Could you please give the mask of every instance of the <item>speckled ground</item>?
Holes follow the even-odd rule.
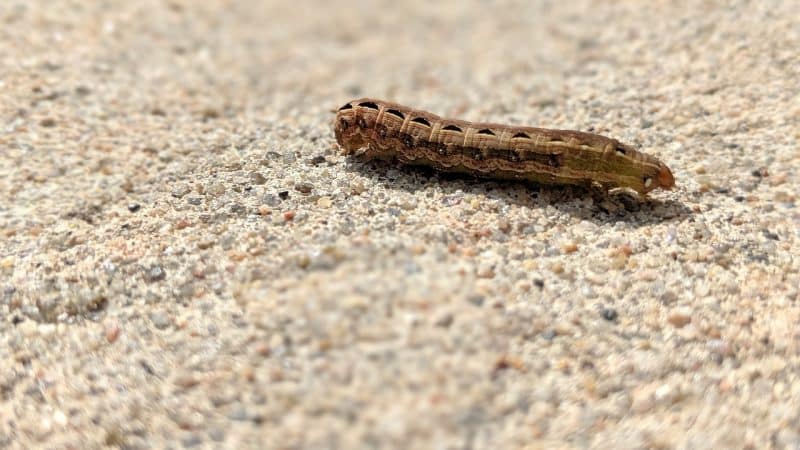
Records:
[[[0,448],[262,448],[279,449],[798,448],[800,444],[800,211],[797,207],[800,184],[800,3],[794,0],[713,2],[511,1],[318,2],[316,6],[275,1],[1,1],[0,15]],[[612,211],[581,190],[479,181],[340,157],[330,129],[335,107],[360,95],[384,98],[459,118],[597,131],[618,138],[666,161],[676,174],[677,189]]]

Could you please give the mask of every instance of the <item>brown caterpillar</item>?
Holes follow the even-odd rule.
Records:
[[[441,171],[465,173],[481,177],[505,180],[522,180],[545,184],[566,184],[601,187],[604,191],[617,188],[629,188],[643,195],[657,188],[670,189],[676,184],[670,169],[658,159],[611,138],[586,132],[514,126],[446,119],[430,113],[375,99],[363,98],[346,103],[338,109],[334,125],[336,139],[345,154],[352,154],[361,149],[368,158],[395,159],[404,164],[429,166]]]

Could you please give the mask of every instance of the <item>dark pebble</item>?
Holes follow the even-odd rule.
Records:
[[[762,232],[765,237],[769,239],[777,241],[781,239],[779,237],[777,234],[766,229],[762,229]]]
[[[148,362],[144,360],[139,360],[139,365],[145,372],[146,373],[151,376],[156,375],[156,371],[155,370]]]
[[[299,183],[294,186],[296,190],[304,194],[309,194],[313,189],[313,185],[309,183]]]
[[[56,125],[56,121],[54,119],[50,118],[45,118],[40,121],[40,125],[43,127],[53,127]]]
[[[239,215],[243,215],[247,212],[247,208],[243,205],[237,203],[233,203],[230,207],[229,210],[232,214]]]
[[[540,279],[536,279],[534,280],[533,281],[534,285],[538,287],[539,289],[543,289],[544,285],[544,281]]]
[[[140,204],[136,203],[129,203],[127,207],[129,211],[129,212],[134,213],[140,210],[141,207]]]
[[[278,197],[282,200],[285,200],[289,198],[289,191],[282,191],[278,193]]]
[[[316,156],[312,158],[309,160],[310,164],[315,165],[315,166],[326,162],[326,160],[324,156]]]
[[[749,252],[747,255],[748,259],[749,259],[754,262],[767,263],[769,262],[769,255],[763,252],[757,252],[753,251],[755,252]]]
[[[602,317],[606,320],[609,321],[616,321],[618,317],[618,314],[615,309],[611,308],[603,308],[601,312]]]

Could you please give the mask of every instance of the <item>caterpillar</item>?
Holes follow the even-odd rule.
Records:
[[[334,125],[335,137],[344,154],[360,154],[368,158],[396,160],[403,164],[428,166],[440,171],[470,174],[478,177],[505,180],[528,181],[541,184],[596,186],[606,192],[610,189],[629,188],[643,196],[655,189],[671,189],[676,185],[671,170],[660,160],[609,137],[581,131],[548,129],[473,122],[442,118],[434,114],[385,101],[368,98],[362,98],[348,102],[337,110]]]

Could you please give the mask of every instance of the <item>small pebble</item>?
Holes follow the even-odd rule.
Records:
[[[578,249],[578,245],[573,242],[569,242],[564,244],[563,244],[561,248],[563,253],[568,254],[576,252]]]
[[[350,183],[350,189],[353,194],[358,195],[359,195],[365,192],[367,188],[366,187],[362,182],[358,181],[355,181]]]
[[[199,385],[200,381],[196,376],[190,373],[182,374],[176,377],[174,381],[174,384],[184,389],[189,389],[193,387]]]
[[[13,268],[15,264],[15,257],[10,255],[0,259],[0,268],[4,269],[5,270],[9,270]]]
[[[672,311],[668,316],[668,322],[677,328],[681,328],[687,325],[692,321],[691,312],[685,309],[680,309]]]
[[[480,278],[494,278],[495,274],[494,270],[492,265],[488,264],[481,264],[477,270],[476,276]]]
[[[121,333],[121,330],[117,322],[113,321],[115,322],[110,322],[106,324],[105,329],[105,334],[106,340],[110,343],[114,343],[119,337]]]
[[[451,313],[447,313],[443,314],[433,322],[435,326],[446,328],[450,327],[453,322],[454,318],[453,314]]]
[[[332,201],[330,197],[324,196],[318,199],[316,203],[318,207],[325,208],[330,208],[332,205]]]
[[[206,187],[206,192],[210,195],[214,197],[218,197],[224,194],[227,190],[226,185],[220,182],[215,182],[210,184],[210,185]]]
[[[604,319],[608,321],[616,321],[618,317],[618,314],[616,310],[612,308],[604,308],[601,310],[601,314]]]
[[[171,190],[171,195],[176,198],[181,198],[190,192],[191,192],[191,187],[187,184],[180,184],[178,185],[173,187],[172,192]]]
[[[251,172],[249,176],[250,180],[251,183],[257,185],[261,185],[265,184],[267,180],[266,179],[261,173],[257,172]]]
[[[166,273],[162,266],[156,265],[152,265],[147,271],[147,280],[150,282],[156,282],[164,280],[166,277]]]
[[[501,232],[505,233],[509,233],[511,230],[511,222],[504,218],[501,218],[498,222],[498,228]]]
[[[713,353],[722,357],[732,357],[735,353],[733,347],[729,342],[721,339],[712,339],[707,342],[707,348]]]
[[[154,326],[158,329],[162,330],[170,326],[171,322],[170,318],[166,313],[162,312],[151,312],[150,315],[150,319]]]
[[[553,262],[550,266],[550,270],[555,274],[561,274],[563,273],[565,269],[563,264],[559,261],[557,262]]]
[[[197,244],[198,249],[203,250],[208,249],[212,247],[217,243],[216,239],[212,238],[203,238],[198,241]]]
[[[312,184],[303,182],[304,183],[299,183],[294,186],[297,191],[302,193],[304,194],[308,194],[313,190],[313,186]]]
[[[273,207],[278,206],[281,202],[281,200],[279,196],[275,194],[269,193],[264,195],[262,202],[267,206]]]
[[[309,160],[309,163],[312,165],[319,165],[326,162],[326,160],[324,156],[315,156]]]
[[[762,229],[762,234],[767,238],[771,240],[779,241],[780,237],[775,233],[767,229]]]
[[[203,120],[207,120],[216,119],[220,117],[220,115],[219,111],[213,108],[210,107],[206,108],[202,111],[202,116]]]

